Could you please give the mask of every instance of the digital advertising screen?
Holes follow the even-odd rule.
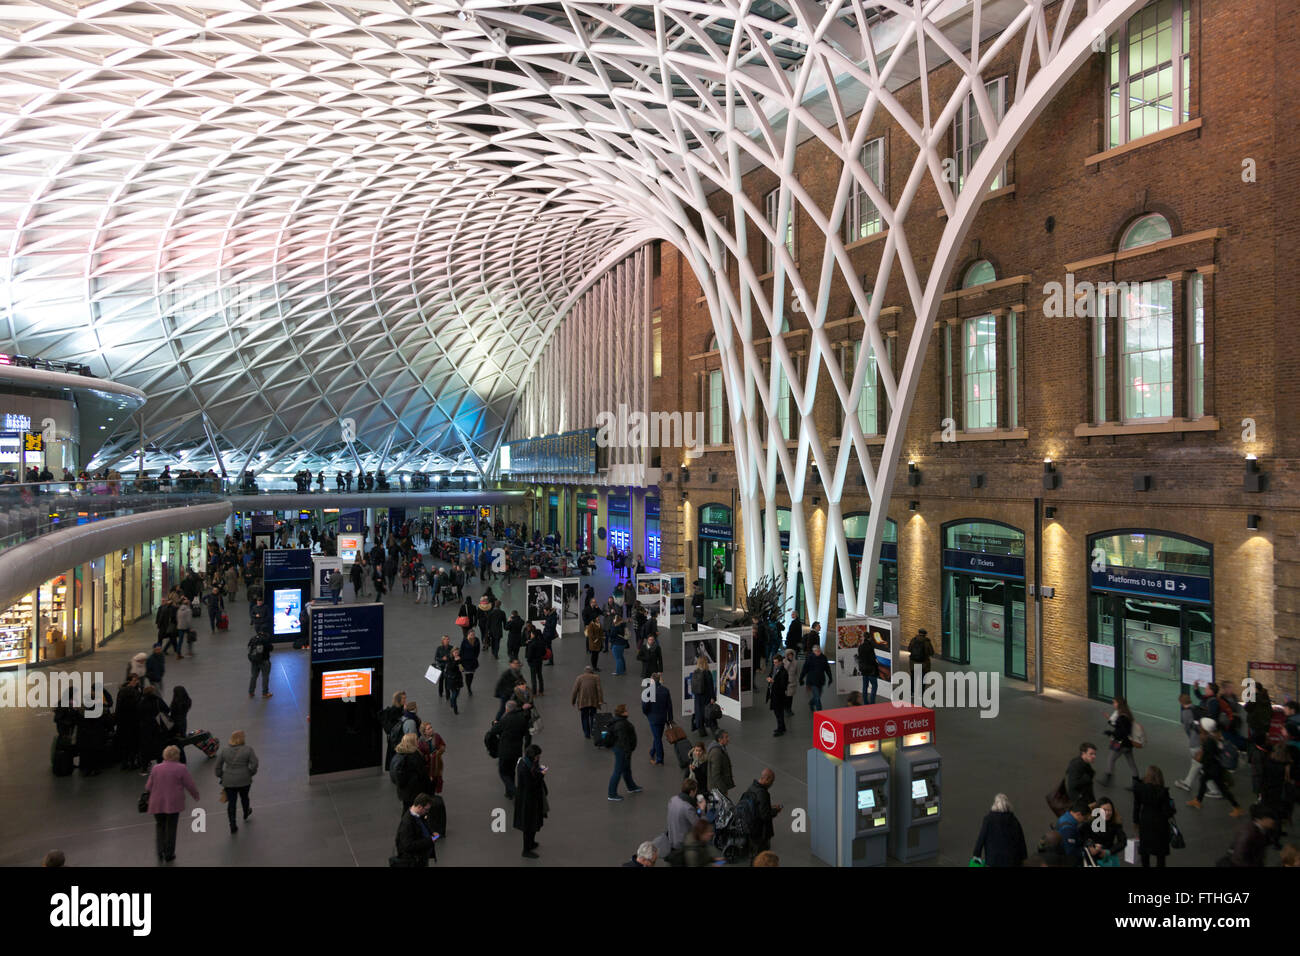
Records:
[[[339,535],[337,539],[337,553],[346,565],[356,563],[360,547],[360,542],[359,537],[351,535]]]
[[[373,667],[334,671],[326,671],[321,674],[321,700],[342,699],[352,699],[370,696],[372,692]]]
[[[295,636],[300,634],[302,629],[301,613],[302,609],[302,591],[298,588],[274,590],[272,608],[274,636]]]

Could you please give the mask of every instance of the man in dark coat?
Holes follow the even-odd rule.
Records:
[[[879,664],[872,641],[868,638],[862,641],[856,652],[858,668],[862,679],[862,691],[864,704],[872,704],[876,703],[879,672]]]
[[[1079,746],[1079,755],[1070,761],[1065,775],[1066,791],[1071,803],[1083,802],[1090,805],[1096,802],[1093,786],[1093,780],[1095,773],[1093,766],[1097,753],[1096,744],[1085,742]]]
[[[551,658],[546,662],[553,667],[554,664],[553,642],[558,635],[559,621],[559,615],[556,608],[552,607],[545,618],[542,636],[546,649],[552,651]]]
[[[515,766],[523,754],[524,746],[524,738],[528,731],[530,723],[530,717],[515,700],[511,700],[506,703],[504,715],[497,724],[499,732],[498,757],[498,772],[505,784],[507,799],[514,799],[516,789]]]
[[[511,659],[516,658],[522,645],[522,636],[525,623],[518,611],[513,610],[506,624],[507,640],[507,653]]]
[[[1260,805],[1253,809],[1251,820],[1242,826],[1235,836],[1230,855],[1230,864],[1234,867],[1261,867],[1265,865],[1265,857],[1268,846],[1273,842],[1277,823],[1275,812],[1271,809]]]
[[[652,737],[650,752],[651,763],[662,765],[664,760],[663,734],[667,723],[673,722],[673,710],[670,692],[661,682],[661,674],[655,673],[652,677],[653,682],[650,686],[649,700],[642,700],[642,709],[649,723]]]
[[[814,712],[822,709],[821,694],[823,687],[830,681],[830,664],[823,652],[820,644],[814,644],[811,651],[806,658],[800,674],[799,682],[806,685],[810,692],[809,708]]]
[[[664,671],[662,650],[654,636],[649,636],[637,655],[637,659],[642,662],[642,680],[648,679]]]
[[[631,772],[631,757],[637,746],[637,740],[634,728],[627,717],[628,711],[626,705],[620,704],[615,707],[613,720],[607,729],[613,737],[614,768],[609,782],[608,797],[610,801],[619,802],[625,799],[617,793],[618,782],[622,777],[630,793],[639,793],[643,789],[636,785]]]
[[[799,619],[797,611],[791,611],[791,619],[787,628],[785,642],[787,647],[798,649],[802,648],[803,644],[803,626]]]
[[[782,656],[778,654],[773,657],[774,664],[771,675],[767,679],[769,686],[769,705],[776,715],[777,727],[772,736],[782,736],[785,732],[785,716],[786,698],[788,691],[789,674],[782,664]]]
[[[523,832],[523,858],[538,859],[536,834],[543,826],[546,813],[546,785],[544,779],[545,769],[540,762],[541,749],[535,745],[529,746],[517,762],[516,773],[513,827]]]
[[[501,608],[500,600],[495,600],[491,609],[482,615],[482,623],[485,643],[490,647],[494,659],[499,659],[499,651],[506,617],[504,612]]]
[[[752,844],[751,848],[755,854],[769,849],[774,835],[773,819],[781,811],[783,804],[773,804],[770,797],[770,788],[774,782],[774,772],[769,768],[765,768],[740,800],[749,804],[748,815],[751,828],[750,833]]]

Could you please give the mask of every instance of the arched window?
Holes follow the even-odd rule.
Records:
[[[995,281],[996,277],[994,268],[988,260],[978,260],[968,267],[962,280],[962,288],[969,288]]]
[[[1172,237],[1172,230],[1167,220],[1161,215],[1155,213],[1142,216],[1129,225],[1121,240],[1119,248],[1123,251],[1166,240]]]
[[[710,352],[719,350],[718,340],[716,335],[712,335],[709,340],[706,351]]]

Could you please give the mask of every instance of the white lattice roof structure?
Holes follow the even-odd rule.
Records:
[[[353,463],[338,421],[356,419],[358,453],[391,468],[489,461],[537,355],[577,294],[630,249],[654,236],[676,243],[701,281],[718,335],[744,508],[750,576],[782,568],[775,525],[778,472],[793,509],[789,575],[808,573],[803,494],[809,464],[817,465],[828,499],[826,565],[849,569],[838,504],[849,475],[864,476],[873,505],[868,547],[876,554],[903,433],[940,297],[986,190],[1020,138],[1062,85],[1145,0],[672,0],[636,3],[356,0],[348,4],[270,0],[170,2],[15,0],[0,7],[0,348],[83,362],[150,395],[142,429],[150,447],[206,466],[213,444],[234,458],[262,448],[261,466],[283,471]],[[890,414],[884,452],[873,463],[855,414],[847,414],[839,448],[825,447],[811,418],[818,390],[855,409],[868,354],[885,352],[877,320],[888,275],[901,267],[915,327],[897,379],[880,363]],[[825,237],[823,257],[796,263],[761,209],[741,190],[741,176],[763,166],[779,181],[779,222],[795,207]],[[853,188],[863,188],[888,226],[872,298],[844,250],[842,221]],[[887,199],[858,161],[871,122],[884,111],[912,152],[912,174]],[[860,366],[847,381],[824,329],[830,284],[847,286],[866,321]],[[988,139],[958,193],[944,171],[953,116],[971,94]],[[834,203],[820,207],[795,175],[795,146],[813,135],[842,163]],[[922,183],[935,187],[948,217],[936,249],[912,248],[906,217]],[[1014,49],[1019,63],[1005,116],[996,116],[982,82],[993,59]],[[813,331],[806,370],[800,376],[778,334],[792,297]],[[802,425],[795,450],[776,440],[777,368],[784,369]],[[758,277],[748,249],[753,235],[774,246],[774,278]],[[928,72],[949,62],[963,75],[949,97],[929,90]],[[849,607],[861,610],[877,562],[866,559]],[[129,455],[139,436],[123,429],[103,458]],[[920,107],[909,112],[892,92],[918,81]],[[728,222],[708,211],[706,196],[729,193]],[[822,573],[819,617],[829,609],[831,575]],[[770,372],[752,344],[773,337]],[[738,290],[726,278],[726,256],[740,263]]]

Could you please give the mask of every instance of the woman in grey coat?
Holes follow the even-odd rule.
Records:
[[[216,764],[215,773],[223,788],[232,835],[238,831],[236,820],[236,799],[241,802],[245,821],[251,814],[249,792],[253,778],[258,769],[258,759],[253,749],[246,744],[244,731],[235,731],[231,736],[228,743],[219,753]]]

